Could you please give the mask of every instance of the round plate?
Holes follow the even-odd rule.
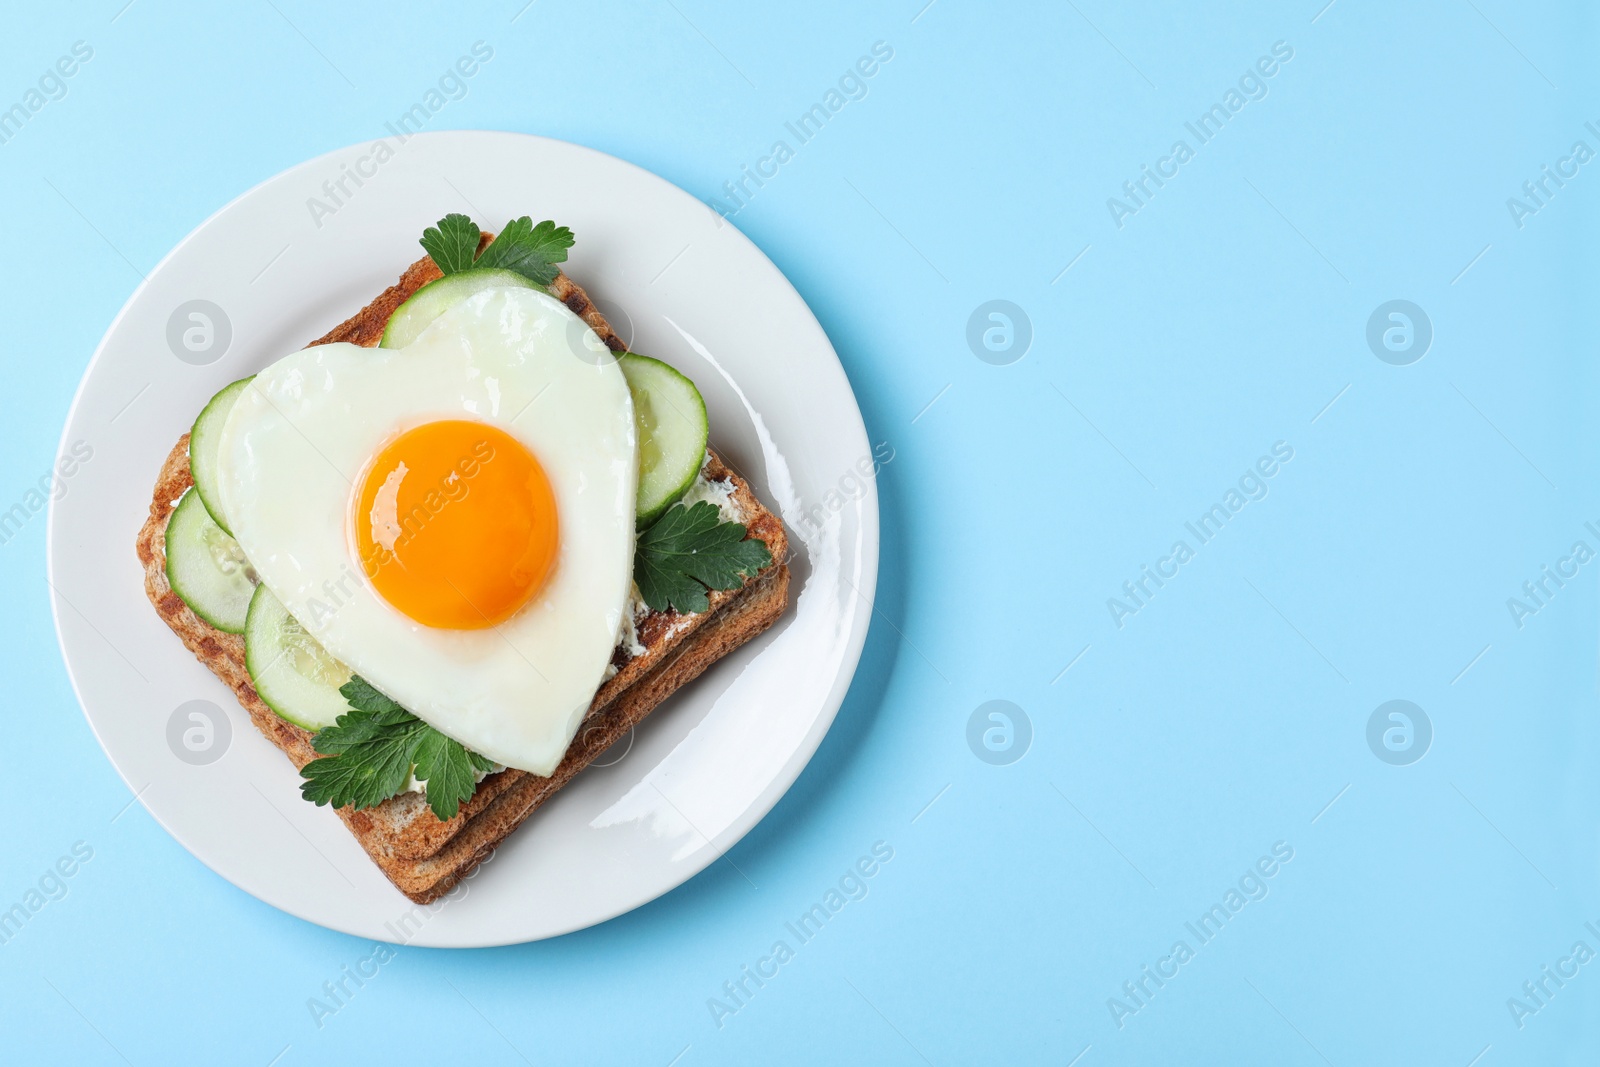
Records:
[[[241,889],[293,915],[360,937],[433,946],[486,946],[530,941],[586,927],[642,905],[689,879],[737,842],[781,797],[814,753],[842,701],[866,638],[877,571],[878,519],[872,452],[847,378],[819,323],[777,268],[738,231],[680,188],[621,160],[561,141],[495,132],[436,132],[354,146],[299,165],[251,190],[201,225],[152,271],[108,330],[80,386],[61,441],[62,459],[89,454],[51,509],[48,570],[59,640],[77,695],[104,750],[141,803],[197,858]],[[714,665],[527,820],[461,887],[429,907],[415,907],[389,884],[334,813],[301,800],[294,766],[256,731],[229,691],[187,651],[147,602],[133,545],[163,459],[215,390],[299,349],[362,307],[419,257],[421,231],[452,210],[466,212],[488,230],[524,214],[570,226],[578,238],[567,267],[634,349],[665,359],[691,377],[705,394],[715,447],[786,520],[795,549],[789,610],[769,632]]]

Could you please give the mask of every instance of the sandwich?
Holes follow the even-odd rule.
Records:
[[[397,890],[422,905],[449,891],[539,806],[685,684],[773,624],[787,607],[789,543],[782,523],[709,445],[705,406],[694,383],[664,362],[629,351],[590,299],[560,268],[574,239],[569,229],[522,216],[492,235],[455,213],[423,232],[426,253],[368,305],[312,344],[219,391],[165,458],[136,545],[148,598],[170,630],[233,692],[259,731],[296,765],[306,801],[332,807]]]

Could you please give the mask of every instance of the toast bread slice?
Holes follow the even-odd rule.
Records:
[[[674,692],[725,655],[771,626],[785,610],[789,583],[787,535],[780,519],[762,504],[745,481],[711,451],[703,474],[712,481],[730,483],[732,502],[751,536],[766,542],[773,562],[738,589],[710,592],[708,610],[702,613],[650,612],[636,619],[636,634],[643,654],[631,655],[620,645],[612,657],[616,673],[603,683],[560,765],[548,778],[509,768],[486,777],[452,820],[439,821],[419,793],[403,793],[367,810],[338,809],[339,816],[390,881],[413,902],[427,904],[450,890],[534,810]],[[183,435],[168,455],[155,485],[149,515],[138,535],[135,548],[145,572],[145,592],[160,616],[205,666],[231,688],[257,728],[299,768],[316,757],[311,733],[278,717],[257,695],[245,665],[243,637],[214,629],[195,615],[168,585],[165,567],[165,528],[179,498],[192,486],[188,457],[188,434]],[[419,288],[442,275],[431,259],[423,258],[367,306],[312,344],[346,341],[368,347],[376,346],[393,311]],[[583,290],[562,273],[548,290],[588,323],[613,351],[625,346]]]

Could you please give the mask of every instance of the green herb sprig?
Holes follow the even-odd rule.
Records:
[[[339,689],[353,709],[314,735],[312,745],[323,758],[313,760],[302,769],[302,797],[318,805],[352,806],[358,810],[373,807],[402,792],[415,767],[416,778],[426,781],[426,802],[440,820],[449,821],[477,788],[477,772],[491,772],[496,765],[430,726],[359,677],[354,677]]]
[[[747,530],[742,523],[721,521],[718,507],[704,500],[691,505],[676,504],[637,537],[633,575],[645,605],[656,612],[673,608],[681,614],[704,612],[709,608],[709,590],[733,590],[771,563],[771,554],[763,540],[746,538]]]
[[[453,212],[425,230],[419,242],[445,276],[473,269],[503,269],[519,273],[541,286],[548,286],[554,281],[574,242],[572,231],[549,220],[534,224],[528,215],[509,221],[481,253],[477,250],[481,239],[480,228],[466,215]]]

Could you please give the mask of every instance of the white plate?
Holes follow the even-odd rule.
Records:
[[[62,456],[93,449],[51,506],[48,569],[56,624],[67,667],[92,728],[123,779],[160,823],[202,862],[242,889],[288,913],[359,937],[434,946],[491,946],[544,938],[595,924],[657,898],[718,859],[776,803],[808,762],[842,702],[865,640],[877,572],[878,518],[868,439],[848,381],[822,329],[788,281],[752,243],[691,196],[644,170],[589,149],[544,138],[491,132],[439,132],[341,150],[298,166],[256,187],[206,221],[153,270],[109,329],[82,382],[62,438]],[[425,226],[458,209],[490,229],[524,213],[570,226],[578,239],[567,268],[636,349],[668,360],[698,382],[709,406],[713,444],[785,518],[797,547],[789,611],[770,632],[719,663],[636,730],[517,830],[463,887],[429,908],[415,908],[388,883],[333,813],[300,800],[294,767],[254,729],[228,689],[197,663],[146,602],[133,545],[161,462],[214,390],[304,345],[361,307],[422,254],[416,242]],[[198,699],[222,708],[209,738],[184,705]],[[179,758],[185,728],[207,764]],[[188,316],[195,301],[209,301],[213,329]]]

